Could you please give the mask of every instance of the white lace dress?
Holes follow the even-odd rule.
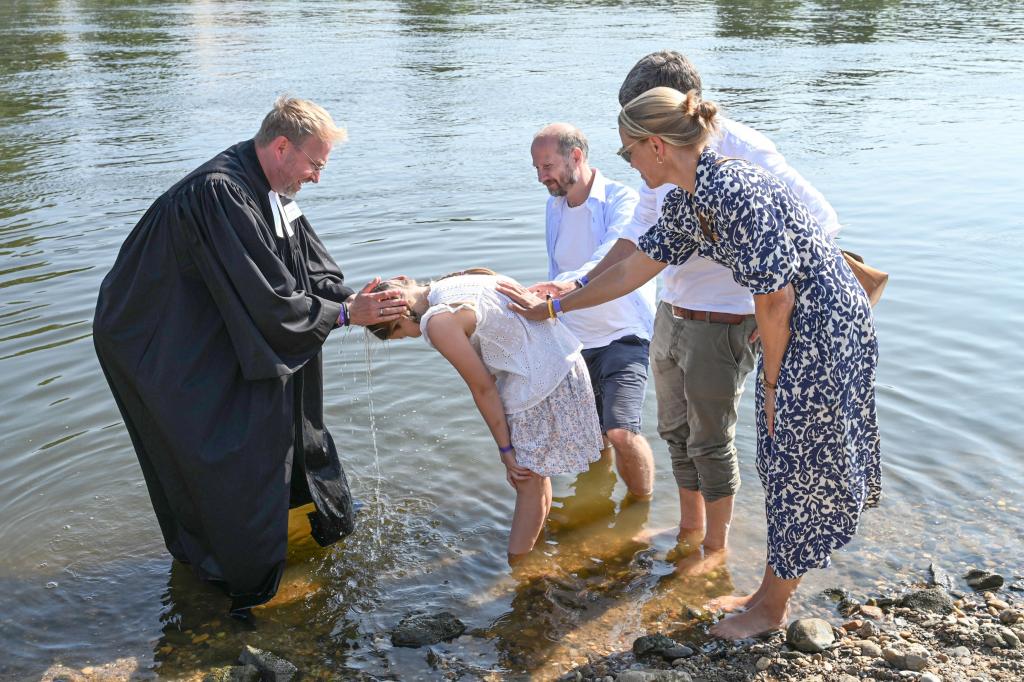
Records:
[[[462,308],[473,309],[476,317],[476,328],[469,340],[495,379],[503,404],[518,464],[544,476],[582,472],[601,455],[602,437],[588,371],[580,352],[581,344],[564,325],[555,320],[529,321],[508,309],[509,299],[495,290],[499,277],[484,275],[463,275],[432,282],[428,299],[430,306],[420,321],[424,340],[432,346],[427,329],[430,318],[439,312],[453,312]]]

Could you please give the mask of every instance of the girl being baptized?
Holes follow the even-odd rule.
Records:
[[[508,309],[509,298],[495,291],[499,276],[487,268],[473,268],[424,284],[404,278],[384,281],[374,291],[403,287],[411,307],[405,318],[366,327],[381,340],[421,336],[453,365],[469,387],[478,408],[493,435],[510,484],[517,492],[508,548],[510,564],[532,550],[552,504],[550,475],[582,472],[601,455],[602,438],[587,367],[580,353],[581,343],[557,320],[529,321]]]

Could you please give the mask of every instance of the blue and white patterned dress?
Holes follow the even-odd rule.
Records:
[[[768,527],[768,564],[781,579],[798,578],[810,569],[830,566],[830,552],[847,544],[856,531],[863,508],[877,506],[880,493],[880,446],[874,394],[877,344],[870,303],[838,249],[802,204],[781,181],[756,166],[705,150],[698,160],[694,195],[678,187],[667,195],[659,221],[639,241],[639,248],[655,260],[678,265],[695,253],[730,268],[736,281],[756,295],[771,293],[792,283],[796,297],[791,324],[792,333],[777,381],[774,439],[768,436],[764,408],[764,388],[757,382],[757,469],[765,490]],[[697,214],[704,216],[704,229]]]

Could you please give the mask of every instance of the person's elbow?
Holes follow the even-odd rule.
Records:
[[[795,305],[795,292],[791,284],[787,284],[782,288],[774,292],[757,296],[755,297],[755,301],[766,316],[773,317],[788,316]]]

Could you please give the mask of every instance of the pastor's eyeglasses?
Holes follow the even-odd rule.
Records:
[[[299,150],[309,161],[313,168],[315,172],[320,173],[325,169],[327,163],[321,163],[316,161],[311,157],[303,150],[299,144],[294,141],[289,139],[293,146]]]

